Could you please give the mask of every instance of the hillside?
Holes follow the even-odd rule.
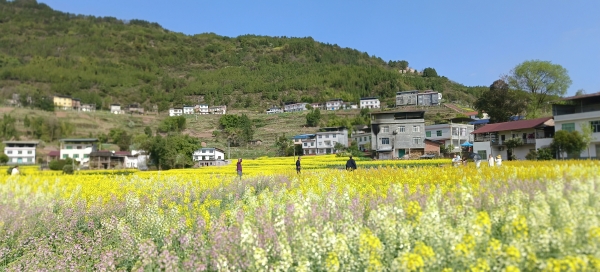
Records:
[[[106,109],[110,103],[141,103],[147,110],[158,104],[160,111],[182,104],[195,103],[200,99],[209,104],[225,104],[232,108],[263,109],[271,105],[289,101],[313,102],[334,98],[357,101],[361,96],[378,96],[385,102],[391,103],[396,91],[415,89],[421,90],[430,89],[442,92],[446,100],[470,105],[481,89],[462,86],[444,77],[424,77],[418,74],[401,74],[398,70],[409,63],[400,61],[387,62],[377,57],[356,50],[318,42],[309,37],[301,38],[254,36],[224,37],[212,33],[189,36],[164,29],[160,25],[140,20],[126,21],[111,17],[99,17],[71,14],[53,10],[45,4],[39,4],[34,0],[22,0],[12,1],[0,0],[0,96],[7,98],[12,94],[69,95],[81,99],[82,103],[96,103]]]

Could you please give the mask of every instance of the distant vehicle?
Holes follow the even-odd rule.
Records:
[[[420,159],[433,159],[437,156],[433,154],[428,154],[420,156]]]

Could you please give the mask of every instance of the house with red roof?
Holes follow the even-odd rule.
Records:
[[[525,156],[532,150],[547,147],[551,144],[554,133],[554,121],[553,117],[544,117],[535,119],[512,121],[492,124],[488,124],[473,131],[474,138],[473,147],[473,152],[477,153],[484,158],[491,154],[493,156],[501,155],[504,160],[514,158],[518,160],[525,160]],[[518,139],[522,144],[512,150],[507,149],[506,142],[511,139]]]
[[[564,154],[560,157],[573,158],[600,158],[600,91],[599,93],[587,94],[563,98],[561,102],[554,104],[552,108],[555,122],[555,131],[559,130],[578,131],[582,134],[582,126],[587,125],[591,126],[592,130],[592,139],[589,146],[579,154]]]

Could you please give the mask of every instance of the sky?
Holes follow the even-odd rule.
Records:
[[[153,0],[111,0],[93,1],[71,0],[38,0],[56,10],[78,14],[115,17],[123,20],[139,19],[157,23],[169,30],[190,35],[210,32],[230,37],[248,34],[272,36],[311,37],[317,41],[355,49],[388,60],[405,60],[409,62],[409,66],[419,70],[429,67],[435,68],[438,74],[468,86],[488,86],[522,62],[529,60],[542,60],[558,64],[567,69],[573,82],[566,95],[572,95],[581,88],[587,93],[600,92],[600,0],[536,0],[470,1],[464,0],[424,1],[304,0],[254,0],[218,0],[214,1],[182,0],[161,1]]]

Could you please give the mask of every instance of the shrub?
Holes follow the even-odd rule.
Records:
[[[64,160],[52,160],[54,161],[49,162],[49,168],[52,170],[63,170],[63,167],[66,165],[66,161]]]
[[[74,172],[74,170],[72,165],[64,165],[62,171],[63,169],[63,174],[73,174]]]

